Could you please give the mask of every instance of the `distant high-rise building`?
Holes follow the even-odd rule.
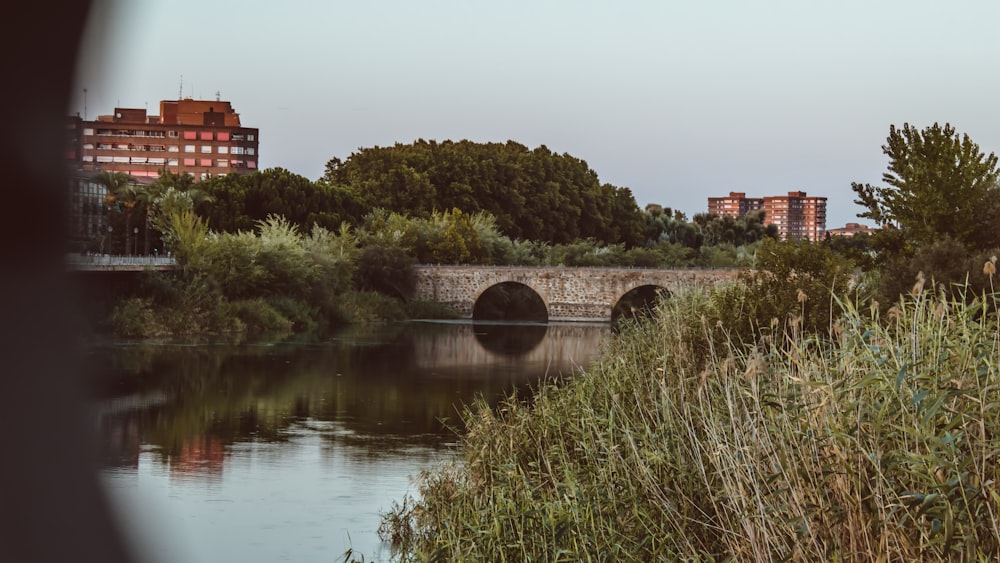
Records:
[[[764,198],[747,198],[745,192],[730,192],[729,196],[725,197],[712,197],[708,198],[708,211],[713,214],[721,216],[727,215],[736,218],[743,217],[746,213],[764,208]]]
[[[747,198],[743,192],[730,192],[728,197],[708,198],[708,211],[717,215],[728,215],[739,218],[751,211],[763,209],[765,214],[764,220],[766,225],[774,224],[784,239],[807,239],[811,241],[818,241],[824,239],[826,223],[826,197],[810,196],[801,191],[793,191],[784,196],[770,196],[762,198]]]
[[[257,171],[259,159],[259,129],[241,126],[239,114],[233,110],[230,101],[185,99],[160,101],[160,115],[148,115],[145,109],[115,108],[113,115],[102,115],[90,122],[77,116],[69,120],[67,158],[75,163],[76,168],[85,172],[122,172],[138,178],[156,178],[164,170],[177,174],[191,173],[197,180],[234,173],[243,174]]]

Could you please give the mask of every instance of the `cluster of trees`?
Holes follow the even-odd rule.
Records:
[[[930,287],[973,294],[992,289],[992,276],[984,274],[985,265],[1000,253],[1000,230],[996,227],[1000,214],[1000,174],[997,157],[992,153],[986,154],[965,134],[959,134],[951,124],[936,124],[920,129],[907,123],[901,128],[892,126],[882,151],[890,160],[883,177],[884,187],[854,182],[851,187],[857,196],[855,202],[865,209],[859,216],[872,219],[883,227],[870,238],[877,265],[871,264],[872,273],[877,274],[878,298],[883,305],[890,305],[909,292],[920,279]]]
[[[890,160],[881,186],[853,182],[856,203],[864,208],[859,216],[877,221],[882,227],[871,236],[833,237],[817,245],[800,241],[766,242],[756,248],[752,269],[741,275],[742,285],[723,293],[724,310],[736,312],[733,324],[737,333],[747,337],[764,334],[769,326],[783,326],[783,322],[792,318],[800,329],[816,332],[834,331],[838,300],[871,303],[886,312],[928,289],[949,299],[972,300],[993,292],[997,257],[1000,253],[1000,232],[996,227],[1000,201],[996,155],[985,153],[966,135],[959,135],[951,125],[934,124],[922,129],[906,124],[901,128],[891,127],[883,152]]]
[[[256,298],[288,291],[294,297],[318,302],[349,290],[374,290],[405,297],[410,286],[407,271],[413,263],[669,267],[748,267],[757,270],[756,278],[744,277],[749,287],[759,289],[756,299],[773,302],[762,309],[777,315],[782,309],[773,299],[796,303],[800,314],[815,305],[802,306],[802,293],[818,301],[819,285],[781,292],[761,271],[770,270],[792,280],[809,279],[834,290],[848,272],[866,277],[861,285],[886,308],[911,289],[918,277],[945,287],[970,281],[975,291],[991,288],[992,277],[978,273],[1000,250],[1000,231],[993,226],[1000,207],[997,159],[948,125],[918,129],[907,124],[891,128],[883,152],[890,158],[884,186],[853,183],[864,216],[884,225],[874,236],[836,237],[818,244],[777,242],[777,227],[765,224],[762,212],[738,218],[699,213],[690,221],[683,213],[654,203],[640,211],[628,189],[602,184],[582,160],[541,147],[531,150],[517,143],[419,142],[359,150],[344,161],[331,158],[324,177],[314,182],[280,168],[195,182],[191,177],[164,173],[155,183],[138,185],[122,174],[101,173],[97,178],[109,188],[107,204],[112,233],[139,233],[137,237],[99,241],[111,251],[131,242],[133,252],[172,249],[197,271],[197,264],[227,265],[212,276],[224,299]],[[261,237],[277,240],[277,217],[286,230],[325,240],[336,232],[341,245],[349,240],[354,250],[336,260],[350,262],[350,275],[302,270],[295,260],[318,255],[308,243],[289,255],[291,233],[276,247],[261,246]],[[327,289],[305,291],[322,277]],[[287,254],[280,260],[266,249]]]
[[[510,238],[555,243],[567,243],[582,239],[591,239],[605,243],[622,243],[629,247],[642,244],[642,221],[640,211],[630,190],[603,183],[585,161],[567,154],[557,155],[543,145],[532,150],[511,140],[505,143],[486,143],[419,140],[413,143],[360,149],[345,160],[333,158],[327,164],[321,183],[334,187],[347,187],[357,193],[367,208],[383,208],[416,217],[427,217],[436,210],[458,209],[465,213],[487,212],[494,216],[499,230]]]
[[[737,219],[698,213],[692,222],[682,213],[654,204],[640,211],[628,189],[602,184],[584,161],[566,154],[556,155],[543,146],[532,150],[516,143],[418,142],[412,144],[362,149],[345,160],[331,159],[324,177],[316,182],[277,167],[245,175],[214,177],[195,184],[191,177],[165,173],[152,184],[136,184],[127,175],[103,173],[97,178],[109,188],[108,208],[114,236],[124,236],[122,246],[96,239],[91,250],[142,254],[165,248],[156,220],[160,197],[188,194],[196,212],[216,233],[250,232],[271,215],[282,216],[304,233],[317,226],[336,231],[343,224],[376,232],[383,227],[406,234],[393,242],[418,262],[437,263],[545,264],[662,267],[733,266],[745,260],[747,246],[777,235],[775,226],[764,227],[760,213]],[[142,236],[128,237],[141,224]]]

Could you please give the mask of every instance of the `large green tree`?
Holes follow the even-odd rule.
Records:
[[[990,248],[1000,243],[1000,232],[995,226],[1000,208],[1000,190],[998,186],[997,157],[992,153],[986,156],[967,134],[959,135],[950,124],[940,125],[936,123],[922,130],[905,123],[901,129],[892,125],[883,151],[889,158],[888,170],[882,175],[886,186],[852,183],[852,188],[858,197],[855,202],[866,209],[857,216],[871,219],[882,225],[894,226],[916,245],[926,244],[946,236],[953,238],[968,249]]]
[[[136,207],[143,208],[140,204],[146,189],[131,176],[122,172],[101,171],[94,176],[94,181],[104,186],[107,191],[105,201],[108,211],[109,234],[108,249],[110,253],[132,254],[137,251],[133,232]]]
[[[229,232],[254,230],[271,215],[284,216],[302,232],[309,232],[315,224],[331,230],[339,228],[342,222],[355,222],[362,216],[362,208],[349,191],[309,180],[282,168],[271,168],[246,175],[232,174],[203,181],[198,185],[211,199],[204,203],[196,203],[195,209],[215,230]]]
[[[327,164],[322,183],[358,194],[369,209],[381,208],[412,217],[425,218],[443,210],[458,210],[469,216],[483,211],[494,217],[498,230],[512,239],[567,243],[583,238],[635,246],[643,243],[642,216],[630,190],[602,183],[585,161],[567,154],[556,154],[543,145],[532,150],[511,140],[505,143],[478,143],[465,140],[440,142],[419,140],[413,143],[361,149],[344,160],[333,158]]]

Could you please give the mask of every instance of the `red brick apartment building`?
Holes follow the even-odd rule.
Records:
[[[737,218],[741,217],[749,212],[763,209],[764,205],[764,198],[747,198],[745,192],[730,192],[729,196],[723,197],[712,197],[708,198],[708,212],[720,216],[728,215]]]
[[[197,180],[234,173],[245,174],[257,171],[259,159],[259,132],[257,128],[242,127],[239,116],[228,101],[183,99],[160,101],[160,115],[148,115],[145,109],[115,108],[113,115],[102,115],[92,122],[77,117],[70,117],[67,156],[83,172],[122,172],[138,178],[156,178],[163,169],[176,174],[191,173]]]
[[[729,196],[708,198],[708,211],[717,215],[728,215],[738,218],[751,211],[763,209],[765,213],[765,223],[776,225],[781,236],[786,239],[807,239],[814,242],[824,239],[826,224],[826,197],[810,196],[801,191],[793,191],[784,196],[769,196],[761,198],[747,198],[743,192],[730,192]]]

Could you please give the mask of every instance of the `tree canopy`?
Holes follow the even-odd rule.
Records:
[[[921,130],[907,123],[901,128],[892,127],[882,152],[890,158],[887,172],[883,174],[884,187],[852,182],[852,188],[858,197],[854,202],[866,208],[858,217],[874,219],[878,224],[898,227],[908,239],[919,245],[932,242],[946,236],[954,239],[969,249],[989,248],[1000,243],[1000,234],[994,226],[1000,210],[1000,190],[998,186],[997,157],[992,153],[986,156],[967,134],[959,135],[950,124],[940,125],[936,123]]]
[[[283,216],[303,232],[308,232],[315,224],[331,230],[338,228],[343,221],[356,222],[362,215],[362,209],[348,190],[334,188],[308,179],[281,168],[271,168],[247,175],[229,175],[207,179],[199,184],[200,188],[211,197],[211,201],[196,205],[197,213],[206,219],[212,228],[219,231],[231,232],[252,230],[270,215]]]
[[[511,140],[505,143],[487,143],[419,140],[411,144],[396,144],[391,147],[362,148],[343,161],[335,157],[328,162],[321,182],[333,187],[345,187],[358,194],[367,209],[381,208],[417,217],[430,217],[433,212],[454,209],[470,215],[484,210],[495,217],[498,228],[510,238],[562,243],[583,239],[634,246],[643,243],[642,215],[630,190],[600,182],[596,173],[582,160],[567,154],[556,154],[543,145],[532,150]]]

